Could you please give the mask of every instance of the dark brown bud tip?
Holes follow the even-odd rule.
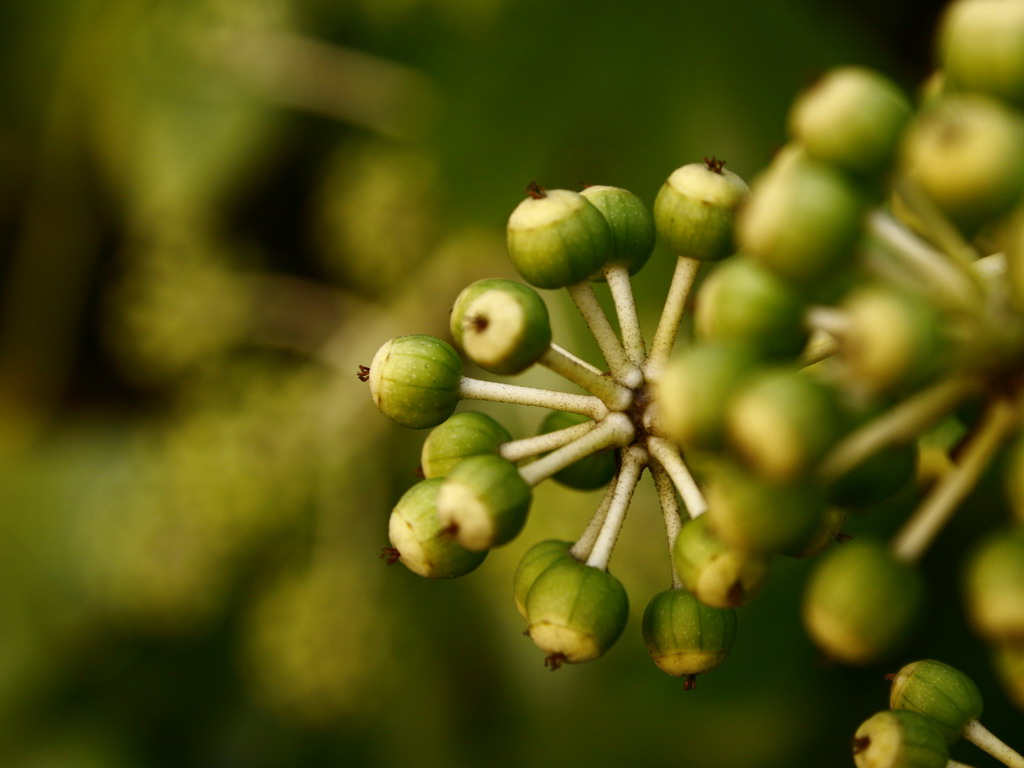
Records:
[[[546,657],[543,664],[552,671],[555,671],[561,668],[566,659],[565,655],[560,652],[556,652]]]
[[[685,677],[683,684],[683,691],[693,691],[696,687],[696,674],[690,674]]]
[[[399,550],[393,547],[384,547],[379,556],[382,559],[389,565],[392,565],[399,561],[400,557]]]
[[[852,742],[852,748],[853,754],[858,754],[868,748],[871,743],[871,739],[866,736],[855,738]]]
[[[547,192],[542,186],[535,181],[531,181],[527,188],[527,194],[534,199],[542,199],[547,197]]]
[[[703,160],[707,168],[713,172],[722,175],[726,161],[717,158],[713,156],[709,158],[704,156]]]
[[[363,382],[367,382],[369,378],[370,368],[364,365],[359,365],[358,368],[357,375],[356,373],[358,379]]]

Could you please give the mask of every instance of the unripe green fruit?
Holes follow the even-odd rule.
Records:
[[[918,386],[940,370],[948,354],[948,344],[944,333],[947,323],[933,304],[924,297],[888,286],[875,284],[861,286],[853,290],[842,302],[842,308],[849,319],[849,327],[843,337],[842,358],[851,377],[863,387],[869,396],[887,393],[898,394]]]
[[[711,160],[705,162],[685,165],[675,170],[661,188],[654,203],[654,220],[658,235],[671,251],[681,256],[707,261],[720,260],[735,251],[734,229],[736,210],[749,196],[749,188],[739,176],[723,168],[721,161]]]
[[[707,514],[709,527],[724,542],[734,547],[764,553],[795,554],[803,552],[819,530],[826,508],[823,491],[816,485],[808,482],[793,483],[774,483],[752,475],[743,469],[730,464],[722,464],[712,477],[707,494],[708,507]]]
[[[470,572],[480,565],[486,556],[486,551],[476,552],[467,550],[446,533],[437,516],[437,496],[443,480],[436,478],[422,481],[410,488],[401,498],[391,513],[389,524],[389,538],[402,563],[415,573],[428,578],[447,578],[460,576]]]
[[[473,283],[462,291],[455,301],[450,319],[451,332],[456,342],[473,362],[490,372],[503,375],[514,375],[522,372],[534,364],[550,347],[552,335],[547,307],[537,292],[530,287],[514,281],[499,279],[487,279]]]
[[[688,348],[671,359],[654,385],[657,408],[655,416],[656,431],[683,448],[715,449],[721,447],[724,437],[726,412],[733,396],[755,368],[755,357],[745,346],[720,342],[707,342]]]
[[[642,632],[645,645],[654,662],[665,672],[674,676],[692,676],[712,670],[724,661],[734,642],[737,625],[735,610],[731,608],[722,609],[706,606],[685,590],[671,589],[657,594],[646,607],[642,621]]]
[[[463,411],[452,416],[429,433],[421,449],[421,469],[426,478],[443,477],[466,457],[484,454],[497,454],[501,444],[511,440],[511,436],[503,426],[487,415],[472,411]]]
[[[702,284],[696,297],[694,317],[697,338],[702,341],[722,341],[746,345],[753,354],[766,359],[793,358],[804,348],[809,334],[804,324],[805,298],[794,287],[752,259],[739,254],[716,268]]]
[[[770,562],[768,556],[751,551],[728,546],[708,528],[708,515],[702,515],[683,524],[673,546],[673,563],[675,571],[684,587],[703,604],[718,608],[728,608],[745,604],[760,592],[769,575]]]
[[[947,743],[951,744],[958,740],[969,721],[980,718],[983,706],[981,694],[976,684],[965,673],[940,661],[928,659],[907,664],[895,675],[890,692],[890,708],[916,711],[930,718],[942,731]]]
[[[966,598],[968,613],[975,630],[986,639],[995,643],[1024,643],[1024,528],[1016,527],[997,533],[984,540],[973,551],[968,561],[965,576]]]
[[[958,0],[948,5],[938,33],[939,61],[949,82],[954,88],[987,93],[1015,104],[1024,104],[1024,6],[1017,2],[1006,2],[1002,0]]]
[[[451,531],[453,536],[462,546],[474,551],[482,551],[508,542],[518,534],[525,523],[532,497],[530,486],[523,480],[514,464],[496,455],[479,455],[468,457],[451,470],[445,478],[438,494],[437,505],[440,524]]]
[[[789,114],[789,131],[811,157],[824,162],[832,163],[860,176],[875,176],[885,172],[896,152],[902,131],[911,114],[910,102],[894,83],[875,71],[860,67],[842,67],[830,71],[797,99]]]
[[[827,164],[815,161],[792,148],[774,161],[773,165],[754,182],[749,203],[741,210],[737,220],[737,232],[741,249],[786,280],[802,286],[810,286],[835,275],[848,262],[860,233],[866,202],[860,190],[838,170]]]
[[[786,482],[802,477],[832,446],[840,435],[842,416],[835,392],[803,371],[781,369],[762,373],[736,392],[726,414],[727,441],[754,471],[768,480]]]
[[[517,567],[513,581],[513,596],[517,609],[524,618],[526,617],[526,601],[529,591],[537,577],[556,562],[564,558],[573,558],[569,551],[572,546],[572,542],[557,540],[544,540],[534,545],[524,554]]]
[[[800,548],[795,548],[782,553],[800,559],[813,557],[837,541],[841,534],[848,515],[847,511],[834,506],[828,506],[820,518],[816,529],[811,532]]]
[[[803,603],[804,624],[812,638],[825,655],[840,662],[855,665],[873,664],[891,655],[906,639],[919,617],[924,597],[924,584],[921,574],[911,566],[895,558],[882,543],[865,539],[855,539],[825,553],[807,582]]]
[[[373,403],[385,414],[401,425],[418,429],[436,426],[451,416],[459,399],[459,387],[463,370],[462,361],[454,349],[440,338],[424,335],[408,335],[394,338],[384,344],[376,353],[371,364],[368,379]]]
[[[559,471],[552,477],[558,482],[568,487],[580,490],[592,490],[606,485],[612,478],[617,470],[616,456],[614,451],[608,450],[596,453],[579,460]],[[540,425],[539,434],[544,434],[590,421],[588,416],[558,411],[551,411]]]
[[[548,654],[548,663],[554,667],[563,662],[578,663],[596,659],[605,653],[621,635],[628,618],[628,597],[622,584],[608,572],[587,565],[570,558],[556,561],[536,578],[527,596],[526,603],[528,634],[537,646]]]
[[[549,190],[537,192],[520,203],[510,216],[507,228],[507,246],[514,269],[530,284],[543,289],[557,289],[582,282],[602,267],[612,246],[612,235],[604,216],[581,194],[567,190]]]
[[[984,223],[1008,213],[1020,199],[1024,188],[1024,116],[994,100],[977,94],[959,94],[944,97],[917,114],[907,131],[902,153],[902,164],[906,174],[938,208],[967,233],[972,233]]]
[[[853,756],[857,768],[945,768],[949,761],[948,748],[937,725],[921,714],[907,710],[886,710],[876,714],[863,723],[856,732],[853,741]]]
[[[645,265],[653,251],[656,235],[653,216],[640,198],[633,193],[621,188],[594,184],[584,189],[581,194],[601,212],[609,226],[611,234],[611,247],[604,267],[619,265],[625,267],[630,274],[635,274]]]

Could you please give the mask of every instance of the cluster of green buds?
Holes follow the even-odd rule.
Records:
[[[964,765],[949,758],[949,749],[963,737],[1011,768],[1024,767],[1024,757],[1009,747],[979,722],[983,707],[981,692],[971,678],[961,671],[941,661],[926,659],[909,663],[886,679],[892,680],[888,709],[877,713],[862,723],[854,735],[852,747],[855,764],[860,768],[941,768]]]
[[[544,541],[529,549],[516,572],[513,599],[551,667],[599,658],[623,632],[629,608],[626,590],[607,569],[635,488],[646,470],[653,481],[663,514],[670,567],[665,590],[650,599],[641,621],[645,644],[658,667],[687,681],[724,661],[736,634],[736,610],[758,595],[777,557],[817,558],[805,588],[802,620],[823,655],[841,663],[870,666],[892,658],[911,639],[928,589],[917,563],[994,459],[1007,455],[1007,495],[1016,516],[965,560],[968,616],[998,658],[997,669],[1019,703],[1024,702],[1024,437],[1017,438],[1024,389],[1024,11],[1021,4],[1002,0],[955,0],[938,30],[938,68],[916,103],[884,75],[856,66],[831,71],[796,99],[789,116],[789,142],[750,186],[714,157],[672,171],[649,208],[627,189],[595,185],[579,192],[531,187],[507,222],[507,252],[523,282],[483,279],[462,290],[450,312],[451,342],[418,334],[388,340],[361,374],[380,410],[404,426],[431,430],[421,453],[424,480],[407,492],[392,511],[388,555],[424,577],[465,575],[523,529],[536,485],[550,478],[577,489],[607,488],[594,516],[575,541]],[[650,343],[640,327],[630,278],[648,262],[657,241],[673,254],[676,267]],[[566,290],[598,343],[604,365],[594,365],[554,343],[546,304],[537,290]],[[850,517],[907,489],[921,494],[916,507],[889,541],[843,534]],[[858,765],[932,765],[928,762],[883,762],[872,757],[891,732],[922,734],[931,727],[898,707],[858,736]],[[548,408],[538,435],[515,438],[490,416],[456,407],[472,399]],[[459,351],[483,370],[507,377],[542,365],[585,392],[557,391],[468,378]],[[963,437],[926,484],[918,483],[920,440],[952,422]],[[606,283],[615,310],[609,318],[593,284]]]

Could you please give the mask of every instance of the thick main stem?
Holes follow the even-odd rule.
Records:
[[[627,355],[632,363],[638,366],[642,364],[646,356],[645,344],[640,327],[628,269],[621,265],[613,265],[606,268],[604,272],[615,306],[623,344]]]
[[[677,448],[666,439],[650,436],[647,440],[647,448],[653,458],[666,472],[678,490],[690,517],[695,519],[704,513],[707,509],[707,502]]]
[[[907,399],[848,435],[835,446],[822,462],[819,473],[826,482],[834,481],[882,448],[915,440],[923,431],[948,413],[951,408],[966,397],[982,388],[981,380],[973,378],[948,378]]]
[[[617,381],[630,388],[638,387],[643,382],[643,377],[638,367],[630,361],[620,341],[603,310],[590,283],[585,281],[567,287],[567,290],[590,329],[599,346],[612,374]]]
[[[599,535],[587,560],[588,566],[606,570],[610,557],[623,523],[634,491],[642,471],[648,460],[647,452],[641,446],[633,445],[623,451],[621,468],[615,486],[611,502]]]
[[[921,556],[955,510],[975,485],[994,455],[1018,421],[1018,412],[1013,403],[1000,399],[993,402],[985,414],[978,428],[970,437],[961,451],[958,463],[941,478],[912,516],[895,536],[891,545],[894,556],[907,562],[913,562]]]
[[[975,719],[968,722],[962,736],[1010,768],[1024,768],[1024,756],[1008,746]]]
[[[556,345],[552,344],[539,359],[539,363],[555,373],[585,389],[602,400],[611,411],[625,411],[630,405],[633,398],[632,390],[622,385],[598,371]]]
[[[599,451],[613,447],[622,447],[629,444],[633,439],[635,430],[630,419],[622,413],[612,413],[586,434],[520,469],[520,474],[529,485],[534,486],[577,461]]]
[[[535,406],[585,415],[597,421],[608,414],[608,409],[600,399],[594,396],[563,392],[482,380],[463,376],[459,385],[459,396],[463,399],[472,399]]]
[[[688,298],[701,263],[699,260],[679,256],[664,306],[647,359],[643,366],[644,373],[649,380],[655,378],[671,354]]]

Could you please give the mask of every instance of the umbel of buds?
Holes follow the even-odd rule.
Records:
[[[788,142],[749,186],[715,157],[668,173],[651,206],[621,186],[596,185],[579,192],[533,186],[507,219],[508,258],[525,283],[497,278],[473,282],[455,298],[449,328],[453,343],[417,334],[390,339],[360,372],[380,410],[407,428],[433,428],[420,453],[424,480],[402,496],[391,514],[389,555],[420,575],[437,578],[466,574],[522,532],[529,514],[553,516],[551,526],[569,525],[554,509],[530,511],[535,487],[551,478],[572,489],[598,491],[593,516],[577,535],[561,534],[526,549],[513,578],[512,600],[550,667],[593,660],[608,652],[626,627],[630,598],[609,567],[637,486],[646,472],[652,478],[666,534],[658,557],[666,562],[664,589],[648,599],[640,630],[655,666],[688,681],[724,662],[736,635],[737,617],[760,594],[778,558],[811,558],[801,603],[804,627],[821,654],[838,663],[863,666],[887,662],[913,642],[927,589],[918,562],[996,459],[1006,468],[1007,523],[975,539],[963,560],[966,616],[990,649],[1007,690],[1021,702],[1024,676],[1024,437],[1024,59],[1024,14],[1012,0],[954,0],[939,30],[939,70],[917,106],[889,78],[857,66],[829,72],[799,97],[789,113]],[[947,741],[979,738],[980,694],[968,678],[942,662],[927,660],[905,666],[894,680],[890,710],[868,719],[853,738],[854,761],[864,768],[947,768]],[[556,344],[542,292],[565,288],[604,359],[591,362]],[[630,276],[663,257],[673,272],[653,336],[645,337]],[[491,416],[455,408],[470,399],[541,408],[524,436],[514,435]],[[570,386],[553,390],[464,376],[461,354],[486,372],[510,377],[542,365]],[[874,525],[857,511],[889,501],[907,512],[887,542],[866,533]]]

